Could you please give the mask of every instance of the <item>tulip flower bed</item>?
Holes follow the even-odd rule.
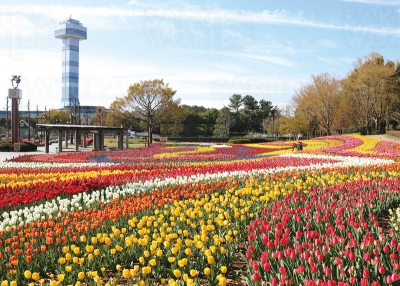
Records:
[[[393,229],[378,225],[380,214],[399,205],[400,199],[400,166],[386,154],[395,154],[396,146],[379,142],[374,144],[361,136],[340,136],[334,138],[304,141],[305,152],[293,152],[291,146],[282,143],[270,144],[219,146],[163,146],[159,144],[143,150],[25,156],[17,157],[14,162],[4,162],[0,167],[0,278],[1,285],[136,285],[240,285],[353,285],[388,285],[399,277],[400,267],[398,260],[400,235]],[[110,161],[130,162],[123,164],[99,164],[90,161],[97,157]],[[334,156],[308,154],[322,152],[333,148]],[[279,152],[290,154],[270,157],[264,155]],[[238,261],[248,265],[238,273]],[[212,162],[205,162],[210,154],[216,155]],[[345,150],[353,156],[340,156]],[[32,162],[35,158],[46,162]],[[126,160],[129,156],[139,160]],[[334,149],[341,144],[346,147]],[[20,163],[24,159],[31,163]]]

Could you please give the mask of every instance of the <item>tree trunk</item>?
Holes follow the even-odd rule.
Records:
[[[150,146],[152,142],[152,128],[150,124],[149,123],[148,130],[148,135],[147,140],[148,138],[148,144],[146,145]]]

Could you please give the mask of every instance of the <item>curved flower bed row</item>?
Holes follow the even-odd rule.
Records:
[[[236,279],[245,279],[247,285],[386,285],[398,279],[400,268],[395,262],[400,250],[398,232],[381,229],[378,223],[379,214],[399,203],[400,165],[390,158],[385,148],[397,150],[397,145],[382,145],[381,150],[376,151],[380,143],[374,144],[362,137],[351,137],[362,141],[361,145],[334,150],[336,156],[312,155],[308,153],[324,153],[350,138],[340,136],[334,139],[305,141],[303,152],[295,152],[285,145],[273,147],[240,145],[210,149],[188,146],[166,147],[158,145],[143,151],[150,163],[136,164],[88,164],[81,168],[76,164],[51,164],[31,163],[25,168],[19,163],[6,162],[0,170],[0,180],[11,194],[8,198],[30,199],[30,202],[17,202],[0,211],[0,282],[4,285],[119,285],[232,285]],[[89,155],[66,154],[59,162],[68,159],[85,162],[95,155],[106,163],[112,153],[124,158],[123,151],[93,153]],[[242,260],[240,252],[248,262],[248,269],[240,275],[233,271],[238,260]],[[161,162],[157,157],[167,153],[168,149],[175,152],[174,161]],[[201,158],[211,154],[222,156],[215,162],[203,162]],[[277,157],[259,158],[275,152],[288,153]],[[364,156],[339,156],[344,150],[353,155],[358,153]],[[184,148],[196,149],[199,156],[185,153],[193,151]],[[5,176],[9,173],[19,172],[21,177]],[[129,156],[140,157],[138,152],[128,151]],[[243,157],[258,159],[238,160]],[[38,190],[45,195],[41,200]],[[6,199],[8,194],[4,192],[1,197]]]
[[[15,183],[5,183],[0,186],[0,209],[12,209],[17,206],[31,204],[36,201],[45,200],[50,200],[60,195],[66,194],[71,195],[109,186],[116,186],[133,182],[143,182],[160,178],[171,178],[183,175],[190,176],[201,174],[214,173],[230,172],[242,170],[244,171],[271,168],[280,168],[290,166],[306,166],[313,164],[335,163],[335,160],[311,158],[301,158],[275,157],[273,158],[266,158],[256,161],[251,161],[243,162],[237,161],[230,164],[214,164],[211,166],[182,165],[157,168],[140,170],[130,169],[128,165],[113,166],[109,166],[86,172],[79,172],[75,169],[68,170],[65,172],[50,172],[39,176],[35,171],[21,175],[9,176],[11,180],[18,179]],[[9,175],[4,175],[3,180],[7,179]],[[29,172],[33,169],[28,169]]]

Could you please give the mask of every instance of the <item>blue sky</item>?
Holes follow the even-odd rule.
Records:
[[[318,1],[283,1],[261,0],[231,1],[181,1],[177,0],[149,1],[142,0],[122,1],[37,1],[2,1],[0,5],[0,88],[3,92],[4,100],[0,100],[0,108],[5,109],[7,89],[11,87],[10,79],[13,74],[22,76],[20,88],[24,91],[20,109],[27,110],[28,98],[32,109],[61,108],[61,41],[54,38],[54,32],[60,22],[71,16],[83,23],[88,30],[88,39],[80,42],[80,105],[100,105],[108,107],[115,98],[125,96],[129,85],[144,80],[160,78],[177,92],[182,104],[221,108],[229,103],[229,97],[235,93],[254,96],[258,100],[269,100],[275,105],[284,106],[290,102],[295,90],[309,81],[311,75],[327,72],[343,77],[352,69],[354,61],[373,52],[383,55],[385,60],[400,61],[400,0]]]

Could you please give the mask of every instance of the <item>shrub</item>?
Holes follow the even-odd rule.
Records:
[[[400,131],[394,130],[390,130],[389,132],[388,130],[386,134],[391,136],[400,137]]]
[[[27,141],[27,142],[20,143],[20,151],[22,152],[26,152],[37,151],[37,145],[31,142]]]
[[[362,135],[366,135],[367,133],[367,128],[364,126],[350,126],[348,127],[343,129],[343,134],[354,134],[358,133]]]
[[[231,138],[228,142],[228,143],[235,144],[247,144],[251,143],[251,139],[249,138],[239,137],[235,137],[237,138]]]
[[[9,142],[0,142],[0,151],[3,152],[13,151],[13,145]]]

